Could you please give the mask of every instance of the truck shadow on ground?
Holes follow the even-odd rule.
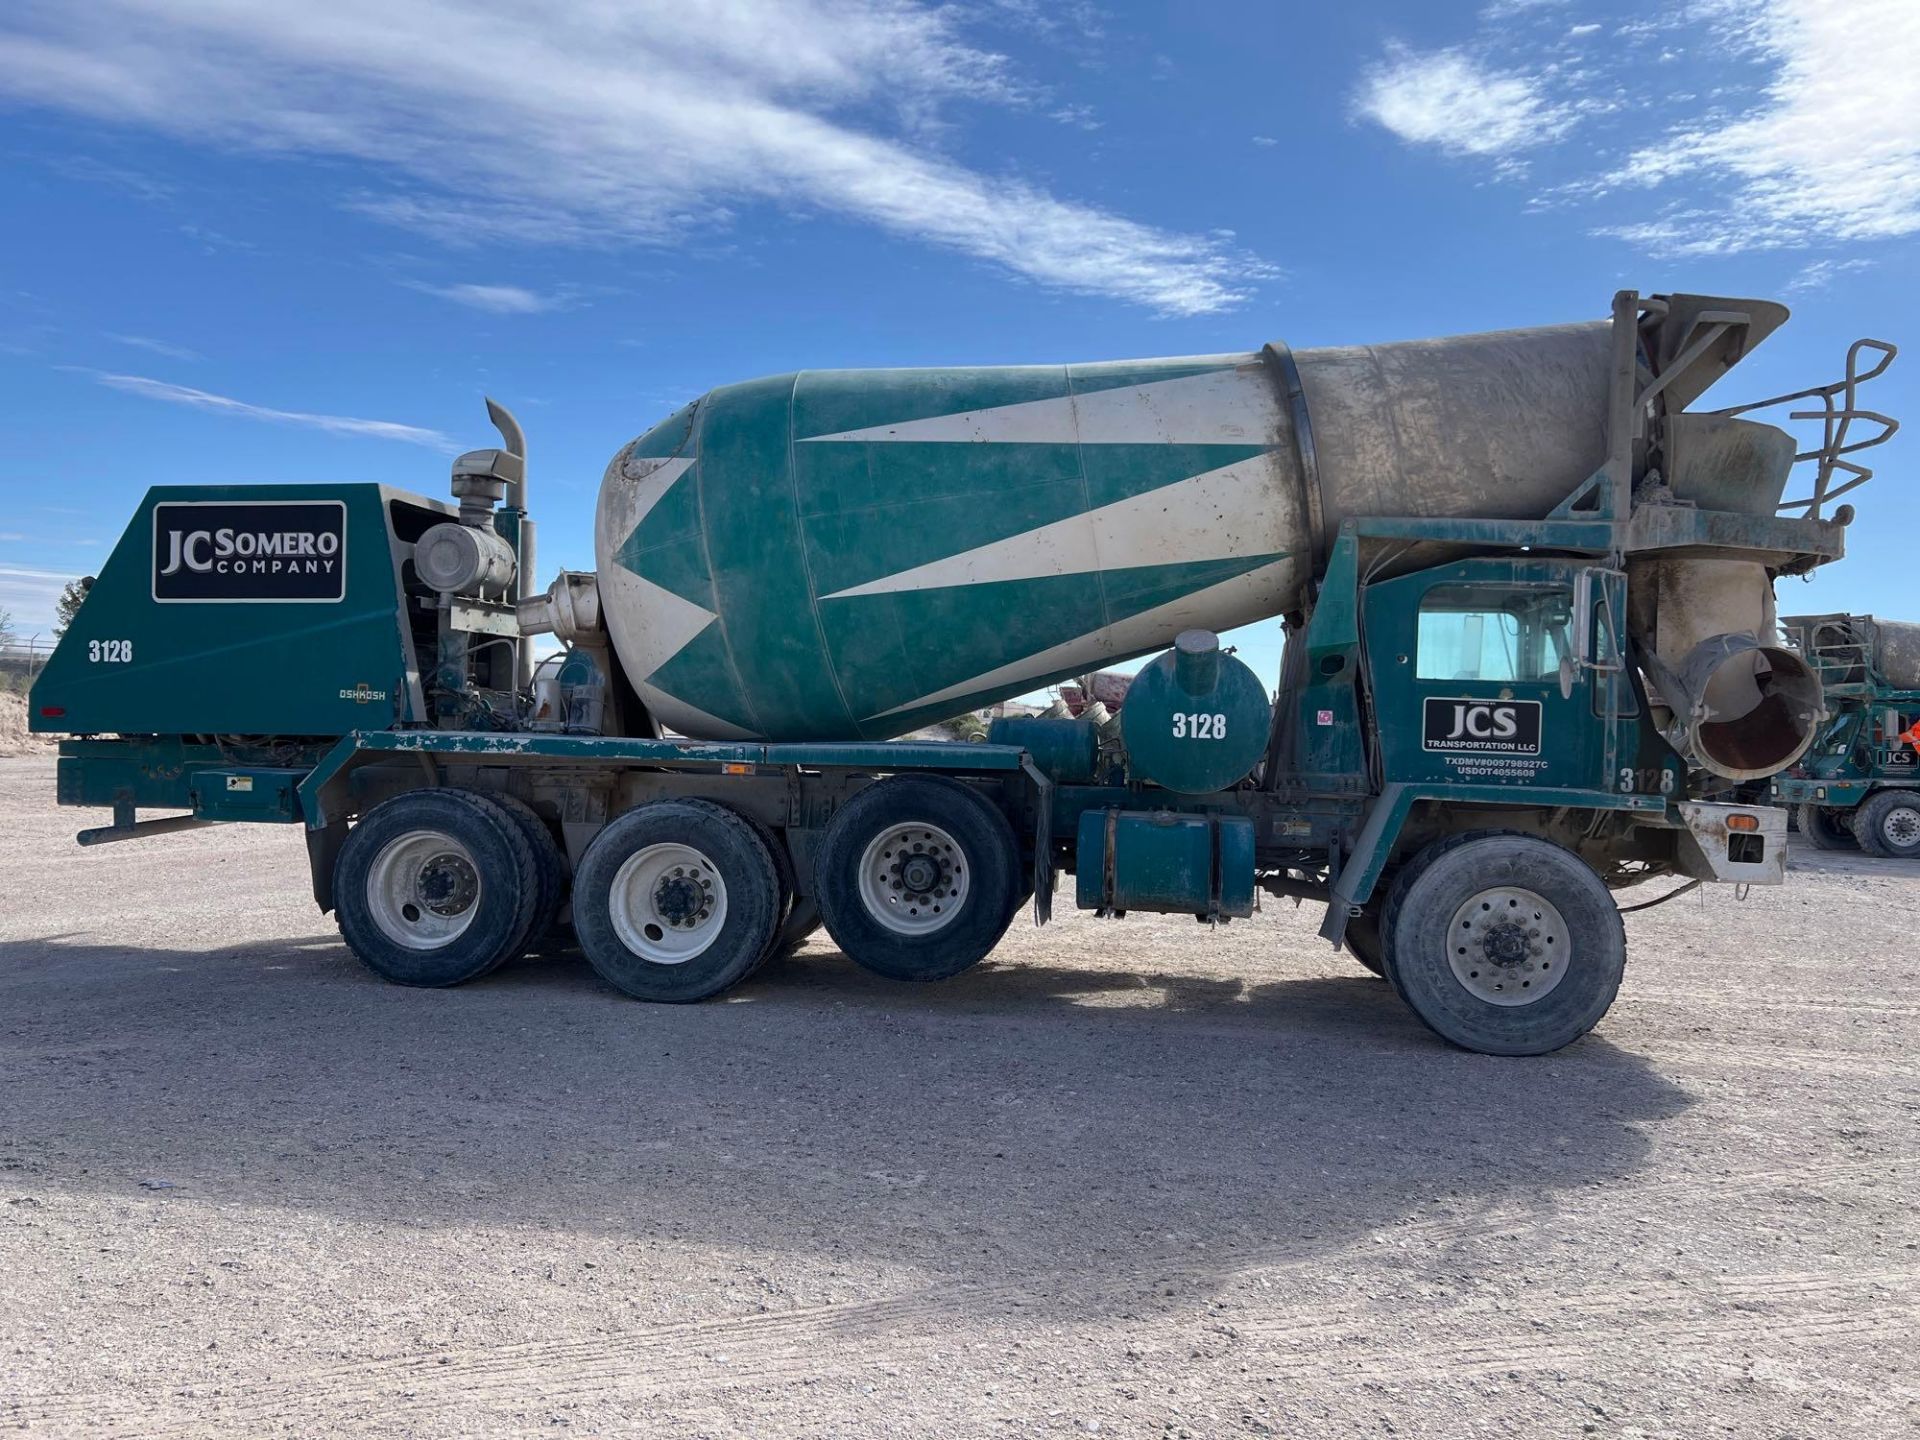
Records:
[[[938,987],[876,980],[820,946],[775,964],[728,1000],[689,1007],[644,1006],[606,991],[575,956],[531,960],[458,991],[411,991],[375,982],[329,936],[190,954],[47,940],[0,944],[0,1197],[90,1190],[153,1202],[284,1208],[377,1223],[590,1231],[621,1239],[729,1246],[748,1266],[792,1255],[914,1267],[966,1285],[1021,1275],[1032,1306],[1086,1314],[1171,1266],[1205,1286],[1268,1259],[1325,1257],[1406,1221],[1550,1212],[1561,1194],[1627,1179],[1648,1159],[1652,1130],[1691,1102],[1643,1061],[1596,1036],[1545,1060],[1503,1061],[1457,1052],[1427,1034],[1380,982],[1363,975],[1240,981],[1078,964],[993,962]],[[138,1187],[155,1176],[180,1187],[157,1201]]]

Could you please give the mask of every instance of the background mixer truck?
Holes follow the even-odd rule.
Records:
[[[453,985],[508,961],[563,916],[603,978],[646,1000],[713,996],[820,924],[856,963],[907,980],[951,976],[986,956],[1025,904],[1044,923],[1066,872],[1081,909],[1247,917],[1261,894],[1325,902],[1323,935],[1387,977],[1421,1020],[1455,1043],[1495,1054],[1543,1053],[1572,1041],[1605,1014],[1622,976],[1625,938],[1611,889],[1658,873],[1745,884],[1783,879],[1784,818],[1764,803],[1765,781],[1801,757],[1824,713],[1817,676],[1775,638],[1772,581],[1839,558],[1852,507],[1826,512],[1845,439],[1821,447],[1813,493],[1780,513],[1795,443],[1771,425],[1687,407],[1787,317],[1766,301],[1620,293],[1608,321],[1410,343],[1055,367],[803,372],[713,390],[617,453],[599,493],[596,573],[566,573],[537,594],[521,432],[496,408],[503,445],[455,461],[452,504],[367,484],[153,489],[33,692],[33,727],[62,733],[59,799],[115,811],[87,844],[230,820],[303,826],[317,899],[370,968],[404,984]],[[978,745],[893,740],[931,721],[1158,650],[1130,687],[1117,729],[1071,719],[1003,719]],[[1276,617],[1287,637],[1275,700],[1217,632]],[[1852,409],[1857,377],[1807,393]],[[536,666],[535,636],[566,647]]]
[[[1800,831],[1821,849],[1860,848],[1884,858],[1920,858],[1920,625],[1863,615],[1833,614],[1786,617],[1783,627],[1823,682],[1830,717],[1801,762],[1772,781],[1775,802],[1796,808]]]

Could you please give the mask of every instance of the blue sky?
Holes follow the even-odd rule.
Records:
[[[1136,5],[1069,0],[729,0],[529,6],[473,0],[333,0],[323,7],[236,0],[13,0],[0,20],[0,129],[9,221],[0,232],[0,601],[24,633],[48,626],[59,579],[97,567],[149,483],[375,480],[439,496],[452,451],[491,443],[481,393],[513,407],[527,428],[544,582],[559,565],[590,569],[593,496],[609,455],[672,408],[716,384],[802,367],[1070,361],[1388,340],[1600,316],[1618,287],[1782,297],[1796,317],[1723,386],[1722,404],[1832,380],[1857,335],[1920,343],[1913,274],[1920,233],[1920,6],[1909,0],[1762,0]],[[1875,454],[1847,562],[1782,590],[1784,608],[1854,608],[1920,618],[1909,555],[1920,533],[1920,498],[1905,472],[1920,425],[1920,347],[1864,397],[1915,426]],[[1261,637],[1249,655],[1270,678],[1275,647]]]

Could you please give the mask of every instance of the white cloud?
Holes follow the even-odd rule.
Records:
[[[1098,7],[1084,0],[984,0],[985,10],[1015,28],[1026,31],[1046,40],[1062,43],[1097,41],[1104,37],[1106,16]]]
[[[563,303],[558,296],[543,295],[518,286],[463,283],[445,286],[416,283],[411,287],[468,307],[499,314],[536,314],[557,308]]]
[[[1873,264],[1871,260],[1856,258],[1847,260],[1825,259],[1813,261],[1805,266],[1783,286],[1784,293],[1792,294],[1807,293],[1826,289],[1838,276],[1871,268]]]
[[[341,435],[402,441],[454,454],[460,448],[441,431],[393,422],[281,410],[260,406],[216,394],[147,377],[93,371],[93,378],[103,386],[143,397],[232,416],[305,427]]]
[[[106,338],[122,345],[140,349],[169,358],[186,361],[196,361],[202,358],[198,353],[188,348],[142,336],[134,335],[109,333]]]
[[[1571,26],[1567,32],[1569,38],[1583,38],[1599,32],[1604,27],[1598,23],[1583,23]]]
[[[1606,179],[1611,185],[1656,187],[1684,179],[1692,182],[1689,209],[1609,232],[1667,254],[1698,256],[1800,246],[1816,240],[1875,240],[1920,233],[1920,5],[1911,0],[1852,0],[1844,6],[1821,0],[1717,0],[1698,13],[1718,20],[1731,40],[1775,65],[1761,102],[1744,114],[1696,119],[1633,154]],[[1700,204],[1701,178],[1726,182],[1713,207]]]
[[[1460,48],[1421,53],[1395,46],[1385,60],[1365,71],[1355,101],[1357,112],[1412,144],[1431,144],[1450,154],[1504,157],[1558,138],[1577,121],[1576,108],[1549,100],[1540,81],[1522,73],[1495,69]]]
[[[96,4],[12,6],[0,34],[0,90],[17,100],[233,149],[357,158],[402,182],[356,201],[363,211],[435,229],[458,219],[482,236],[545,241],[673,242],[757,203],[823,211],[982,259],[1046,286],[1119,298],[1172,314],[1203,314],[1231,307],[1265,268],[1212,237],[1172,232],[1056,196],[1028,180],[971,169],[914,138],[932,132],[938,107],[958,102],[1034,103],[1003,57],[965,42],[958,31],[963,9],[893,0],[715,0],[697,5],[507,6],[485,0],[332,0],[325,6],[256,4],[238,0],[96,0]]]
[[[1494,0],[1480,11],[1480,17],[1483,21],[1494,22],[1523,16],[1532,13],[1562,7],[1568,0]]]
[[[11,614],[14,634],[23,641],[36,633],[44,635],[51,630],[56,618],[55,602],[66,584],[79,575],[0,564],[0,610]]]

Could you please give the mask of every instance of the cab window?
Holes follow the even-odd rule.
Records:
[[[1573,652],[1570,628],[1573,606],[1571,589],[1560,586],[1459,584],[1432,587],[1423,597],[1418,618],[1416,673],[1418,679],[1505,682],[1540,682],[1557,680],[1562,657]]]

